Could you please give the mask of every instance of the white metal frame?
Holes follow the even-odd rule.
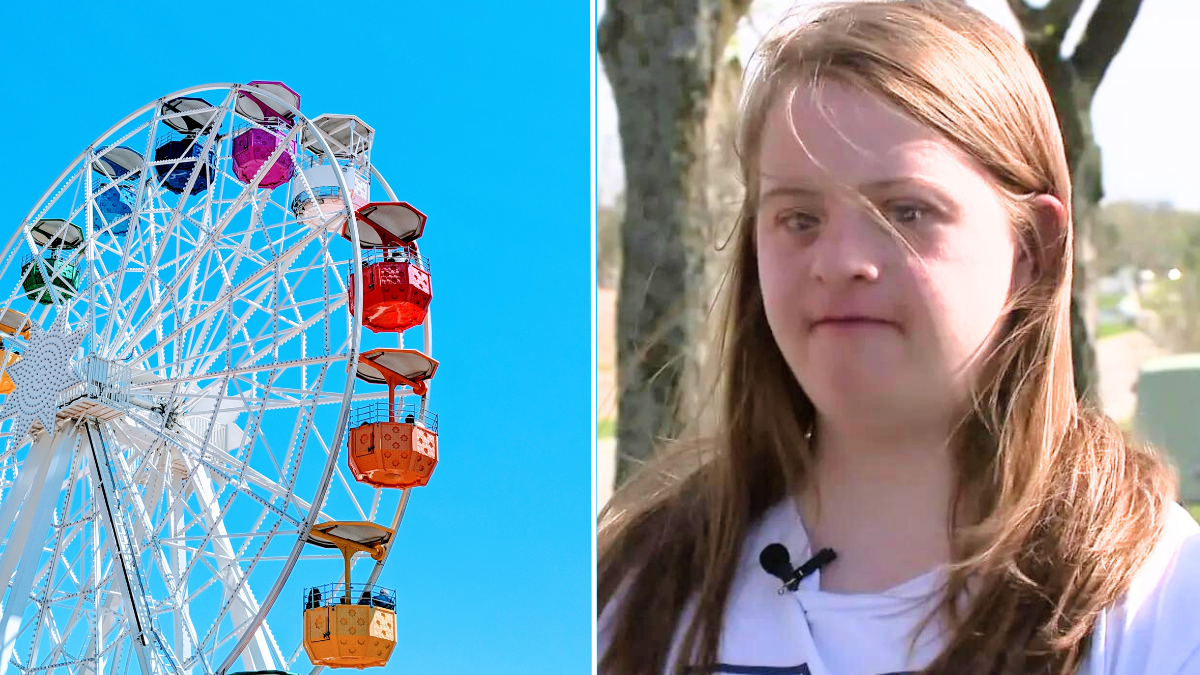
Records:
[[[288,210],[291,185],[265,190],[236,180],[229,159],[234,125],[254,124],[232,109],[239,85],[215,84],[181,90],[142,107],[105,133],[58,177],[0,254],[0,310],[17,309],[44,327],[65,311],[72,326],[88,326],[79,367],[86,385],[62,394],[54,437],[15,438],[0,424],[0,579],[8,583],[0,613],[0,673],[225,673],[240,660],[246,669],[295,668],[301,645],[285,656],[266,620],[268,615],[300,623],[299,612],[271,612],[298,561],[341,557],[304,550],[309,529],[320,520],[377,520],[395,504],[390,527],[399,528],[410,493],[364,489],[338,463],[351,401],[383,397],[385,392],[353,392],[363,313],[361,287],[356,288],[353,312],[346,312],[346,272],[361,286],[361,258],[352,203],[347,198],[344,213],[353,242],[299,221]],[[190,197],[195,171],[181,196],[162,188],[152,155],[165,128],[159,106],[168,99],[206,93],[221,121],[215,133],[199,138],[202,158],[214,150],[208,190]],[[127,234],[118,237],[95,206],[93,162],[100,148],[128,145],[144,150]],[[29,228],[43,217],[61,217],[84,227],[85,244],[63,256],[83,268],[87,284],[69,300],[60,291]],[[54,304],[37,305],[23,295],[20,260],[32,252]],[[265,169],[310,121],[281,100],[296,116],[296,124]],[[374,166],[371,174],[393,202],[397,198]],[[331,436],[322,407],[338,406]],[[432,355],[432,324],[423,326],[425,352]],[[22,351],[23,337],[5,336],[6,348]],[[376,582],[387,557],[372,566],[368,582]],[[341,172],[336,173],[343,196],[351,193]],[[324,152],[333,155],[324,137],[316,133]]]

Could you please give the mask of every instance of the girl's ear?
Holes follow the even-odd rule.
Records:
[[[1042,194],[1032,200],[1032,213],[1039,249],[1033,249],[1033,243],[1023,238],[1016,248],[1016,256],[1011,290],[1015,292],[1030,285],[1044,273],[1051,253],[1058,248],[1055,245],[1064,234],[1067,224],[1066,208],[1058,198],[1052,195]]]

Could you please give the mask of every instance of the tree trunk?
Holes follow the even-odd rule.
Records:
[[[680,427],[680,396],[686,373],[696,368],[694,349],[703,330],[705,272],[708,220],[705,176],[706,123],[722,53],[750,0],[610,0],[598,32],[598,47],[617,105],[626,180],[626,206],[622,230],[622,259],[617,308],[617,485],[649,457],[660,437],[675,435]]]
[[[1091,276],[1095,256],[1092,238],[1092,230],[1103,193],[1100,149],[1094,140],[1091,112],[1092,101],[1105,72],[1126,38],[1139,9],[1142,0],[1100,0],[1087,25],[1083,37],[1070,57],[1061,56],[1063,38],[1081,5],[1081,0],[1052,0],[1040,9],[1027,6],[1024,0],[1009,0],[1009,4],[1021,25],[1027,47],[1037,63],[1049,90],[1062,130],[1072,181],[1072,205],[1074,224],[1074,263],[1071,299],[1071,336],[1076,392],[1081,402],[1098,406],[1099,384],[1094,343],[1097,312]]]

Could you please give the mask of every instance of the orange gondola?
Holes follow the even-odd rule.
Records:
[[[411,405],[396,407],[395,387],[407,385],[418,395],[423,395],[437,368],[438,363],[418,350],[390,349],[376,349],[361,354],[356,377],[368,383],[388,385],[389,396],[386,408],[380,402],[356,407],[352,413],[348,458],[349,466],[357,481],[377,487],[408,488],[426,485],[437,463],[437,417],[419,406]]]
[[[345,560],[344,582],[307,588],[304,592],[304,649],[314,665],[335,668],[343,667],[366,668],[386,665],[396,645],[396,597],[394,591],[369,584],[351,584],[351,558],[357,552],[367,553],[376,561],[382,560],[394,530],[368,522],[342,522],[332,521],[313,526],[307,542],[325,548],[339,548]]]

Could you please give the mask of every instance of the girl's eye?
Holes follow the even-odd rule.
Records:
[[[811,214],[802,211],[794,210],[786,210],[780,212],[776,218],[778,224],[788,229],[799,231],[803,231],[819,224],[819,218]]]
[[[927,219],[930,215],[931,209],[924,204],[909,202],[898,202],[896,203],[888,204],[886,208],[886,213],[891,217],[893,221],[902,224],[914,224]]]

